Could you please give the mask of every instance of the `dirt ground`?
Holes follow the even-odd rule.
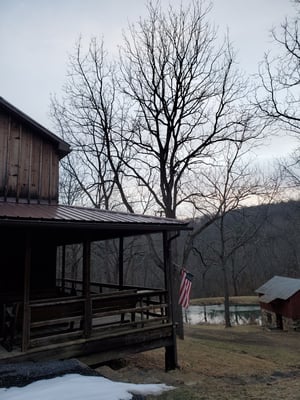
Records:
[[[140,354],[136,354],[109,366],[102,366],[97,370],[103,375],[110,379],[138,383],[165,383],[175,387],[173,391],[166,392],[154,399],[167,400],[204,400],[243,399],[286,400],[300,399],[300,332],[267,331],[257,326],[239,326],[230,328],[214,325],[197,325],[185,327],[185,340],[178,340],[178,353],[179,369],[165,373],[164,368],[164,350],[160,349]]]

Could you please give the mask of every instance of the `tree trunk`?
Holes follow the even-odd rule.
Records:
[[[223,264],[222,270],[223,272],[224,294],[224,311],[225,323],[225,327],[231,327],[230,316],[230,311],[229,306],[230,308],[229,298],[229,294],[228,279],[227,274],[226,265]]]

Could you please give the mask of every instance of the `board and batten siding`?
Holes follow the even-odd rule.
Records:
[[[10,115],[0,110],[0,199],[6,201],[49,203],[58,203],[58,179],[59,157],[55,148],[52,143],[47,141],[36,133],[33,129]]]

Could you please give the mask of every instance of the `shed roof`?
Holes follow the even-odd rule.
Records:
[[[27,115],[8,102],[2,97],[0,95],[0,110],[2,109],[10,114],[15,118],[19,120],[23,123],[28,126],[49,141],[55,144],[57,147],[59,155],[61,158],[67,155],[70,151],[70,145],[50,131],[44,127]]]
[[[260,294],[259,301],[265,303],[269,303],[276,299],[286,300],[292,296],[300,290],[300,279],[279,276],[275,276],[260,287],[254,291],[259,294]]]
[[[87,235],[96,239],[101,236],[101,238],[124,236],[133,236],[137,234],[143,234],[167,231],[175,231],[187,229],[188,222],[180,221],[174,219],[110,211],[93,208],[78,207],[63,205],[33,204],[8,203],[4,202],[0,204],[0,227],[9,228],[31,228],[35,230],[50,229],[56,230],[56,235],[65,235],[68,230],[68,237],[73,238],[81,232],[81,237],[83,232]]]

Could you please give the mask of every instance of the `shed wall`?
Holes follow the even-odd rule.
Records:
[[[293,320],[297,320],[300,319],[300,291],[296,293],[293,296],[286,300],[281,300],[277,299],[272,302],[268,303],[261,303],[261,308],[264,310],[278,314],[282,315],[282,316]]]

